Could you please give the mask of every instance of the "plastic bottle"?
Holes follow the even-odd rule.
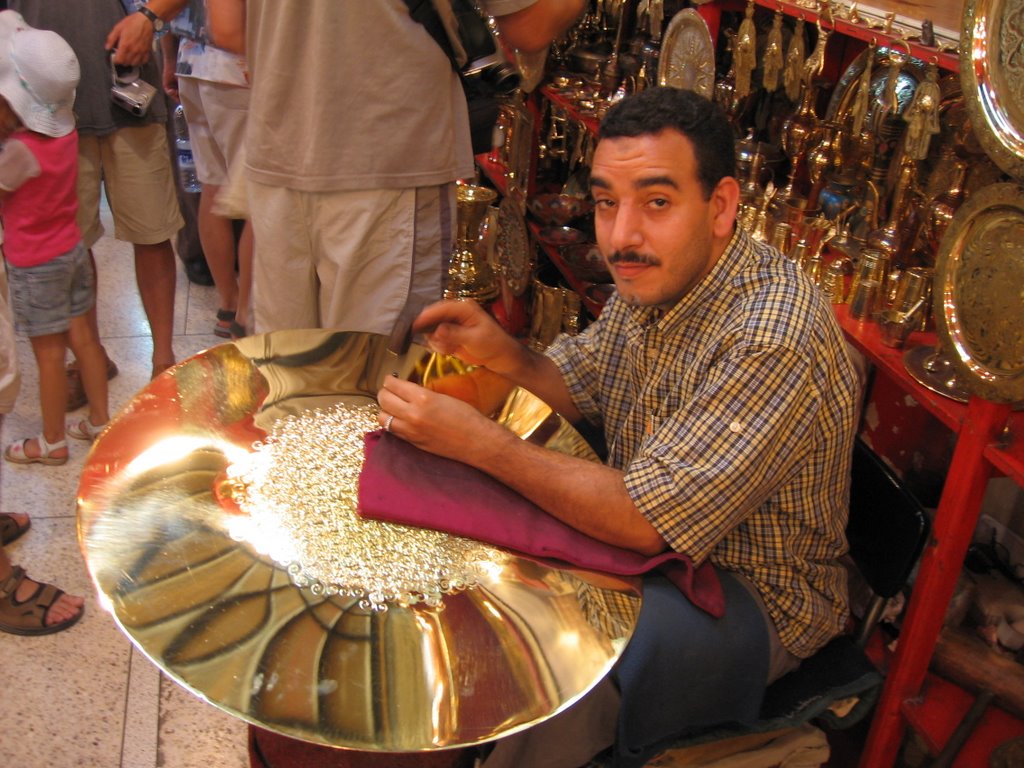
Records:
[[[187,193],[200,193],[202,186],[197,177],[195,165],[190,142],[187,123],[184,114],[183,108],[179,103],[174,112],[174,125],[175,131],[176,157],[179,175],[179,182],[183,191]]]

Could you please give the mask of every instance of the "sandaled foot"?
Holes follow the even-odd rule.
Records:
[[[67,379],[67,394],[66,411],[72,411],[82,407],[88,403],[80,373],[79,365],[77,360],[72,360],[66,367],[65,371]],[[106,361],[108,382],[119,374],[118,366],[107,356]]]
[[[216,315],[216,323],[213,331],[216,336],[223,338],[232,338],[233,333],[232,329],[236,316],[236,312],[232,310],[218,309]]]
[[[25,570],[15,565],[9,577],[0,584],[0,631],[13,634],[33,636],[50,634],[64,630],[76,623],[84,613],[84,601],[81,597],[71,596],[55,586],[28,579]]]
[[[108,422],[98,425],[93,425],[87,417],[76,422],[66,425],[66,434],[72,438],[92,442],[107,426]]]
[[[230,324],[230,337],[234,340],[245,338],[247,335],[246,327],[238,322],[232,321]]]
[[[27,515],[23,513],[0,513],[0,543],[6,545],[15,541],[28,531],[31,526],[31,521]]]
[[[17,464],[29,464],[38,463],[53,466],[64,465],[68,460],[67,443],[64,439],[50,445],[41,434],[35,438],[26,438],[12,443],[5,449],[4,456],[5,460]]]

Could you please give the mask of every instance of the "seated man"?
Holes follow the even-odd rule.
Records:
[[[643,606],[633,638],[610,678],[568,711],[526,732],[499,741],[484,766],[578,766],[613,743],[617,765],[639,765],[668,741],[716,724],[756,720],[765,687],[841,632],[847,615],[846,575],[838,560],[844,552],[851,456],[858,401],[857,379],[829,304],[798,266],[734,225],[738,196],[732,131],[719,107],[689,91],[654,87],[614,105],[602,123],[591,174],[597,240],[618,289],[595,322],[577,337],[560,336],[543,355],[506,336],[475,302],[442,302],[426,308],[414,324],[435,350],[487,368],[530,390],[571,421],[587,420],[603,429],[609,454],[605,465],[565,456],[520,440],[463,402],[390,377],[379,394],[381,425],[422,449],[470,464],[514,488],[550,514],[595,538],[650,555],[669,548],[716,567],[727,600],[724,617],[711,618],[658,575],[645,577]]]

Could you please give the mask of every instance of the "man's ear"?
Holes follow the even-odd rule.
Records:
[[[712,233],[715,238],[726,239],[731,238],[736,220],[740,190],[739,182],[734,177],[724,177],[718,182],[710,198],[712,217]]]

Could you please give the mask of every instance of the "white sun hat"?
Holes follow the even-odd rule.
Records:
[[[75,93],[80,77],[80,68],[76,55],[67,42],[56,33],[27,26],[16,26],[17,20],[8,17],[8,21],[0,17],[0,92],[28,130],[59,138],[75,129],[73,108]]]
[[[0,12],[0,41],[6,44],[13,32],[19,29],[24,29],[29,27],[20,13],[12,10],[4,10]]]

